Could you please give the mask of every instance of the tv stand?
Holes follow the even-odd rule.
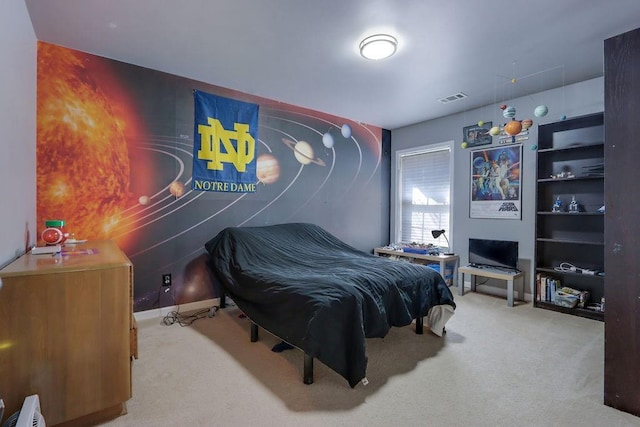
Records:
[[[521,286],[518,292],[518,297],[522,300],[524,296],[524,276],[522,272],[518,271],[510,271],[503,269],[495,268],[487,266],[475,266],[469,265],[458,269],[459,276],[458,283],[458,295],[463,296],[464,294],[464,275],[469,273],[471,281],[471,291],[476,291],[476,280],[478,276],[488,278],[503,280],[507,281],[507,302],[509,307],[514,307],[514,282],[518,279],[520,280]]]

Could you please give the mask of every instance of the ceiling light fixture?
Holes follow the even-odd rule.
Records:
[[[369,36],[362,40],[359,46],[360,53],[365,59],[378,60],[387,58],[393,55],[396,51],[398,42],[396,38],[387,34],[378,34]]]

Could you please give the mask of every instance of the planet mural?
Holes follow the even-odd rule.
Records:
[[[298,162],[305,165],[313,162],[314,156],[314,151],[311,145],[305,141],[298,141],[294,147],[294,155]]]
[[[326,166],[323,160],[319,158],[314,158],[315,154],[312,146],[307,142],[302,140],[297,142],[297,143],[285,138],[282,139],[284,144],[292,150],[297,161],[303,165],[307,165],[312,163],[321,166]]]
[[[180,181],[173,181],[169,186],[169,192],[174,196],[177,198],[182,196],[185,192],[185,188],[184,184]]]
[[[260,154],[257,159],[256,171],[257,177],[260,182],[264,184],[271,184],[275,182],[279,179],[280,175],[280,166],[279,162],[276,157],[271,154]]]
[[[332,135],[328,132],[327,132],[323,134],[322,139],[323,144],[325,147],[330,149],[331,148],[334,146],[334,139]]]
[[[343,124],[343,125],[341,128],[341,133],[344,138],[350,138],[352,134],[352,130],[351,126],[347,124]]]
[[[257,140],[256,179],[262,192],[251,198],[233,194],[191,192],[191,167],[193,156],[192,89],[198,87],[216,95],[253,100],[253,96],[180,77],[52,45],[38,41],[37,124],[37,224],[41,231],[47,218],[63,218],[78,239],[113,239],[135,264],[134,311],[145,310],[217,297],[217,289],[206,266],[202,242],[228,225],[255,225],[283,220],[312,220],[331,225],[336,231],[353,232],[365,217],[375,230],[379,220],[365,216],[385,199],[376,184],[384,166],[380,161],[383,151],[381,129],[325,114],[286,104],[255,98],[260,105],[261,141]],[[354,204],[326,205],[326,193],[350,200]],[[163,288],[159,277],[166,273],[173,273],[173,286]],[[319,140],[329,128],[331,139]],[[331,221],[332,214],[341,221]],[[280,144],[282,136],[289,139]]]

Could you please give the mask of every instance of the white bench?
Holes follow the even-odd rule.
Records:
[[[471,291],[476,291],[476,280],[478,276],[483,277],[503,280],[507,281],[507,302],[509,307],[514,307],[514,281],[520,278],[521,287],[518,293],[519,299],[524,300],[524,276],[522,272],[516,271],[510,271],[487,267],[483,268],[468,266],[458,268],[458,272],[460,276],[458,280],[458,295],[463,296],[464,294],[464,275],[469,273],[471,281]]]

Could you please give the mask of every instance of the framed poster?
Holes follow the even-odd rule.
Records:
[[[492,144],[492,137],[489,133],[492,126],[492,122],[486,122],[481,126],[475,125],[467,126],[463,128],[463,142],[467,143],[467,147],[470,148],[477,146]]]
[[[521,171],[522,145],[512,145],[471,151],[470,218],[521,219],[522,200],[521,195]]]

